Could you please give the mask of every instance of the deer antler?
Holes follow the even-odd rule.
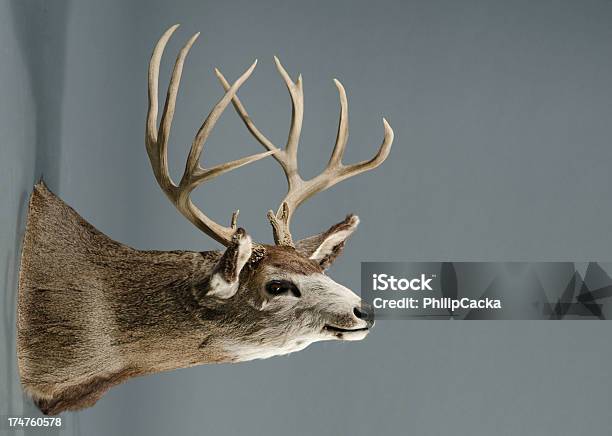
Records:
[[[178,185],[173,182],[168,170],[167,147],[184,61],[189,51],[199,34],[198,32],[190,38],[180,51],[177,57],[168,87],[166,100],[161,119],[159,131],[157,127],[158,99],[158,80],[160,63],[166,44],[179,25],[174,25],[163,34],[155,47],[150,61],[148,75],[148,95],[149,101],[145,139],[146,147],[156,180],[169,199],[180,212],[199,229],[225,246],[230,244],[237,227],[238,210],[233,213],[230,228],[220,225],[209,218],[191,202],[190,194],[197,186],[222,174],[270,155],[275,151],[264,152],[207,168],[202,168],[199,163],[204,144],[219,118],[239,88],[250,76],[256,65],[256,61],[239,77],[234,84],[228,87],[225,94],[212,109],[195,136],[187,160],[183,175]]]
[[[288,183],[288,191],[276,213],[269,211],[268,218],[273,228],[274,237],[276,244],[293,246],[290,225],[291,218],[296,209],[306,200],[317,193],[323,191],[341,181],[379,166],[388,156],[394,138],[393,130],[383,117],[384,133],[384,139],[377,153],[372,159],[349,165],[342,164],[342,159],[348,140],[348,104],[345,89],[338,80],[334,79],[340,98],[340,111],[338,132],[334,148],[327,166],[320,174],[309,180],[303,180],[298,171],[297,152],[303,117],[303,95],[302,78],[300,74],[294,83],[277,57],[274,57],[276,66],[288,89],[292,103],[292,116],[288,139],[285,147],[282,151],[274,145],[265,135],[258,130],[239,99],[235,94],[232,98],[232,102],[237,112],[250,132],[264,147],[270,151],[276,152],[273,156],[281,166],[286,176]],[[232,88],[220,71],[216,69],[216,74],[224,89],[228,91]]]

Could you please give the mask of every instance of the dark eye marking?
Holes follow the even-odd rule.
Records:
[[[267,283],[265,287],[267,293],[274,296],[281,295],[286,295],[291,294],[298,298],[301,297],[301,293],[295,284],[290,281],[286,280],[274,280]]]

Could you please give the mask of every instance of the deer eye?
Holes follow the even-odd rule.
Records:
[[[280,295],[291,294],[298,298],[302,295],[299,290],[295,284],[289,281],[285,280],[274,280],[266,283],[266,291],[271,295],[275,296]]]

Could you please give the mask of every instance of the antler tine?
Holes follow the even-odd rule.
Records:
[[[339,123],[336,141],[333,151],[328,164],[328,167],[334,167],[340,165],[348,140],[349,131],[348,128],[348,103],[345,89],[339,80],[334,79],[334,83],[339,91],[340,108]]]
[[[183,175],[178,186],[173,182],[169,173],[167,159],[167,147],[184,61],[191,47],[199,35],[198,33],[191,37],[180,51],[175,62],[169,85],[159,130],[157,130],[158,95],[158,80],[160,63],[166,44],[179,25],[174,25],[163,34],[154,49],[149,66],[148,79],[149,85],[148,89],[149,103],[145,141],[147,150],[156,179],[164,192],[179,211],[202,231],[222,244],[228,247],[237,228],[237,212],[233,213],[230,227],[222,226],[212,220],[194,205],[190,198],[190,194],[199,184],[232,170],[273,154],[274,150],[249,156],[205,169],[200,166],[199,161],[204,145],[213,127],[239,88],[248,78],[256,66],[256,60],[226,92],[213,108],[198,131],[191,147]]]
[[[146,147],[154,172],[156,179],[164,191],[171,188],[173,184],[169,174],[166,156],[166,143],[158,141],[157,117],[158,111],[158,88],[159,70],[162,56],[168,41],[179,25],[177,24],[168,29],[159,40],[154,49],[150,60],[148,74],[148,97],[149,103],[147,117],[147,124],[145,141]],[[180,80],[180,76],[182,72],[182,68],[176,68],[177,65],[182,64],[179,60],[182,53],[186,56],[187,51],[184,46],[180,53],[172,75],[175,83]],[[169,92],[166,101],[162,118],[166,120],[161,125],[171,123],[172,119],[172,114],[168,117],[166,114],[168,109]],[[169,134],[169,126],[163,130]]]
[[[389,155],[394,138],[394,131],[384,117],[382,118],[384,131],[383,141],[376,154],[372,159],[345,166],[343,164],[340,170],[341,178],[339,181],[376,168],[384,162]]]
[[[291,175],[297,175],[297,151],[302,127],[304,106],[302,76],[298,75],[297,81],[293,82],[289,75],[281,63],[278,57],[274,56],[275,63],[278,71],[283,79],[290,94],[292,102],[292,114],[291,125],[285,149],[288,162],[292,166],[288,169],[295,171]]]
[[[275,242],[279,245],[293,245],[292,237],[290,231],[290,221],[294,212],[305,200],[343,180],[377,167],[387,158],[394,138],[394,133],[387,121],[383,117],[384,135],[383,141],[375,156],[369,160],[349,165],[343,165],[342,160],[348,140],[348,103],[346,93],[342,84],[337,79],[333,79],[339,93],[340,105],[340,112],[338,130],[335,144],[329,161],[323,172],[311,179],[304,181],[298,173],[297,156],[297,148],[302,124],[303,112],[303,92],[301,74],[294,83],[276,56],[275,61],[278,70],[286,84],[292,100],[292,123],[287,144],[284,150],[280,150],[274,156],[283,169],[287,178],[289,187],[286,195],[276,213],[272,211],[268,212],[268,218],[273,228]],[[238,97],[234,95],[232,102],[235,109],[253,136],[268,150],[279,150],[255,125]],[[220,71],[216,70],[217,77],[226,91],[231,87]]]

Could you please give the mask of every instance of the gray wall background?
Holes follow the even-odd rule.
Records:
[[[378,171],[345,182],[305,204],[293,224],[302,236],[317,232],[355,210],[363,224],[331,273],[338,281],[359,290],[359,261],[374,260],[611,260],[612,163],[612,1],[564,1],[273,1],[81,1],[1,0],[0,9],[0,280],[3,287],[0,414],[36,414],[20,391],[15,363],[14,340],[16,274],[27,194],[42,173],[52,189],[101,230],[117,240],[142,249],[216,249],[216,244],[202,235],[171,207],[153,180],[142,142],[146,104],[146,67],[153,44],[169,24],[184,24],[166,50],[164,87],[176,51],[188,36],[201,29],[202,35],[187,61],[171,140],[170,165],[178,177],[194,132],[221,92],[212,70],[217,65],[233,81],[256,56],[261,63],[240,94],[259,127],[279,145],[285,138],[290,116],[288,96],[273,66],[272,55],[277,53],[292,75],[304,74],[306,107],[300,159],[304,174],[313,176],[326,163],[335,137],[338,105],[332,77],[341,79],[348,91],[351,111],[351,137],[346,162],[370,157],[382,139],[381,115],[387,116],[397,135],[391,157]],[[609,434],[612,425],[611,326],[606,322],[479,322],[389,321],[380,322],[364,343],[319,343],[296,355],[237,365],[205,366],[136,379],[110,391],[93,409],[65,415],[66,425],[60,434],[104,435],[109,434],[295,434],[542,435]],[[271,158],[223,177],[197,191],[196,200],[216,219],[225,221],[236,206],[241,208],[241,222],[260,242],[272,239],[264,212],[277,204],[285,189],[283,175]],[[216,163],[260,151],[232,110],[228,110],[205,148],[204,163]]]

